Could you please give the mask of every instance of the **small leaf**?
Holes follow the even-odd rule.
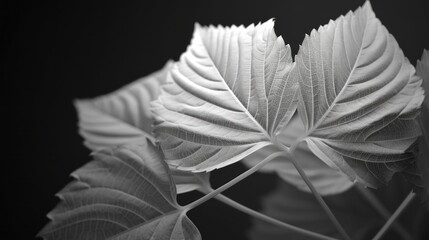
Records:
[[[173,179],[176,185],[177,193],[179,194],[189,192],[195,190],[201,189],[206,189],[210,188],[210,173],[194,173],[192,172],[175,169],[176,168],[172,167],[170,168]]]
[[[201,239],[199,231],[186,216],[185,212],[176,201],[176,192],[169,169],[159,153],[151,143],[143,142],[143,146],[126,146],[109,149],[104,149],[94,154],[95,159],[76,171],[72,175],[76,180],[64,188],[58,195],[63,201],[47,216],[52,220],[38,235],[46,239],[188,239]]]
[[[369,2],[366,2],[363,7],[347,14],[312,32],[310,36],[306,37],[296,57],[296,68],[298,69],[300,90],[298,108],[298,112],[303,120],[306,131],[305,141],[312,152],[330,166],[344,172],[353,181],[359,181],[368,186],[377,187],[387,184],[394,173],[405,170],[415,160],[410,148],[421,133],[416,119],[423,97],[420,78],[416,77],[414,68],[404,56],[396,41],[374,15]]]
[[[348,189],[354,185],[347,177],[337,170],[331,168],[313,154],[308,148],[305,143],[301,143],[295,151],[296,160],[300,163],[304,171],[318,192],[322,195],[338,194]],[[295,186],[299,189],[310,193],[310,190],[294,166],[291,159],[287,156],[281,156],[271,161],[263,167],[260,171],[265,172],[276,172],[282,179]],[[301,120],[297,114],[295,114],[288,125],[282,130],[278,136],[278,140],[284,145],[289,147],[301,136],[305,133]],[[242,163],[250,167],[255,165],[260,161],[275,151],[275,147],[269,146],[259,150],[245,158]]]
[[[151,135],[152,129],[153,118],[149,108],[150,101],[155,100],[159,95],[161,85],[166,82],[166,75],[172,64],[171,60],[160,70],[148,76],[139,79],[131,83],[112,93],[98,97],[94,99],[79,100],[75,101],[75,105],[78,112],[79,122],[79,132],[85,140],[85,145],[89,148],[94,151],[119,145],[132,143],[137,144],[144,141],[145,138],[154,139]]]
[[[150,101],[155,100],[159,96],[161,85],[166,82],[168,72],[173,64],[170,60],[162,69],[148,76],[143,77],[128,85],[123,87],[115,92],[92,99],[78,100],[75,103],[79,119],[79,131],[81,135],[85,140],[85,145],[93,151],[125,144],[141,144],[146,138],[154,140],[152,134],[153,117],[149,107]],[[172,167],[173,177],[176,184],[178,194],[198,189],[204,185],[209,185],[209,175],[204,173],[199,174],[198,176],[190,172],[182,172]]]
[[[425,91],[425,93],[429,93],[429,50],[424,50],[423,52],[420,60],[417,60],[416,69],[416,74],[422,78],[423,80],[422,86]],[[429,98],[425,96],[424,103],[422,109],[429,109]]]
[[[239,160],[257,150],[272,143],[271,138],[277,134],[282,126],[286,125],[296,109],[295,95],[297,87],[296,78],[291,76],[293,65],[289,46],[285,46],[283,39],[274,35],[274,21],[270,20],[264,23],[247,27],[204,27],[196,26],[191,44],[171,71],[171,83],[165,85],[159,99],[152,104],[155,117],[155,132],[165,155],[170,164],[177,165],[179,169],[185,169],[197,172],[208,171],[226,166]]]

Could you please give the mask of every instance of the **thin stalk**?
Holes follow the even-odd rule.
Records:
[[[282,150],[281,152],[277,152],[273,153],[257,164],[251,168],[230,181],[220,187],[197,200],[186,205],[182,207],[188,211],[196,207],[214,197],[220,193],[226,190],[234,185],[252,174],[257,171],[261,168],[267,163],[273,159],[284,154],[285,154]]]
[[[414,193],[411,191],[400,205],[388,220],[384,225],[374,237],[373,240],[378,240],[384,235],[394,222],[400,215],[414,198],[415,198],[415,193]]]
[[[362,195],[372,206],[378,213],[380,215],[387,221],[391,215],[391,214],[373,193],[371,192],[359,185],[356,186],[357,189]],[[401,224],[397,222],[393,222],[393,229],[399,234],[400,234],[402,239],[407,240],[412,240],[413,238],[406,229],[405,230]]]
[[[293,145],[290,149],[285,146],[281,144],[275,144],[279,147],[285,151],[292,155],[291,160],[300,175],[310,189],[312,193],[334,225],[342,236],[343,236],[343,238],[347,240],[351,240],[351,239],[346,232],[339,222],[326,203],[321,196],[317,191],[314,186],[311,182],[308,177],[305,173],[302,168],[296,160],[293,152],[297,146],[298,145]]]
[[[317,233],[304,229],[288,224],[278,220],[256,211],[245,206],[221,194],[218,194],[215,198],[220,201],[238,210],[251,216],[261,220],[291,231],[302,234],[304,236],[311,237],[312,239],[321,240],[337,240],[337,239],[330,237]]]

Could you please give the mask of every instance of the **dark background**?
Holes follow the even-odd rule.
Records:
[[[107,1],[92,2],[88,1],[36,1],[32,2],[4,1],[0,4],[1,18],[1,68],[3,128],[7,132],[3,138],[1,164],[2,189],[1,218],[7,222],[2,224],[2,238],[9,235],[15,239],[34,239],[35,234],[48,222],[45,216],[58,201],[54,194],[70,181],[68,174],[90,160],[88,151],[82,144],[82,139],[77,133],[77,117],[71,101],[76,98],[92,97],[112,91],[127,83],[161,68],[169,58],[177,60],[190,41],[195,22],[218,25],[247,24],[276,18],[276,34],[282,35],[295,54],[305,34],[346,12],[357,8],[365,1],[307,1],[303,0],[277,1],[173,1],[156,1],[144,1]],[[424,48],[429,48],[429,25],[428,10],[423,1],[408,0],[404,1],[373,1],[372,5],[378,17],[395,37],[405,54],[414,65]],[[205,239],[243,239],[246,229],[250,227],[250,218],[213,200],[189,213]],[[275,186],[275,175],[256,174],[225,193],[253,208],[259,208],[259,198]],[[241,165],[235,164],[214,173],[213,179],[215,187],[245,169]],[[184,200],[200,196],[197,194],[187,194]]]

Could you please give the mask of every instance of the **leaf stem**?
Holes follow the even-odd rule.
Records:
[[[400,205],[388,220],[384,225],[374,237],[373,240],[379,240],[387,231],[394,222],[400,215],[409,204],[415,197],[415,193],[414,193],[411,191]]]
[[[379,200],[372,192],[359,185],[356,186],[357,189],[361,194],[372,206],[378,213],[380,215],[387,221],[391,215],[391,214],[388,210]],[[412,240],[413,238],[406,229],[405,230],[401,224],[397,222],[393,222],[393,227],[397,232],[397,233],[401,235],[402,239],[407,240]]]
[[[220,201],[238,210],[251,216],[261,220],[294,232],[302,234],[304,236],[311,237],[312,239],[321,240],[337,240],[334,238],[330,237],[314,232],[301,228],[288,224],[273,218],[254,210],[247,207],[231,199],[224,195],[220,194],[218,194],[215,198]],[[213,191],[215,190],[210,190]]]
[[[287,147],[279,143],[275,144],[281,149],[288,153],[292,156],[291,158],[292,162],[300,175],[310,189],[313,194],[325,212],[344,239],[348,240],[352,240],[351,239],[346,232],[328,206],[321,196],[317,191],[314,186],[311,182],[308,177],[305,173],[302,168],[296,160],[295,158],[294,151],[298,145],[299,144],[294,144],[291,148],[287,148]]]
[[[214,197],[220,193],[226,190],[234,185],[252,174],[257,171],[261,168],[267,163],[273,159],[284,154],[286,154],[282,151],[278,152],[273,153],[254,166],[238,176],[220,187],[197,200],[186,205],[181,208],[186,208],[186,212],[196,207],[210,199]]]

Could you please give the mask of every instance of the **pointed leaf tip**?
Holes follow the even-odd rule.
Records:
[[[373,11],[372,5],[370,1],[371,0],[369,0],[365,1],[365,2],[362,7],[362,8],[367,10],[368,11],[374,12]]]

